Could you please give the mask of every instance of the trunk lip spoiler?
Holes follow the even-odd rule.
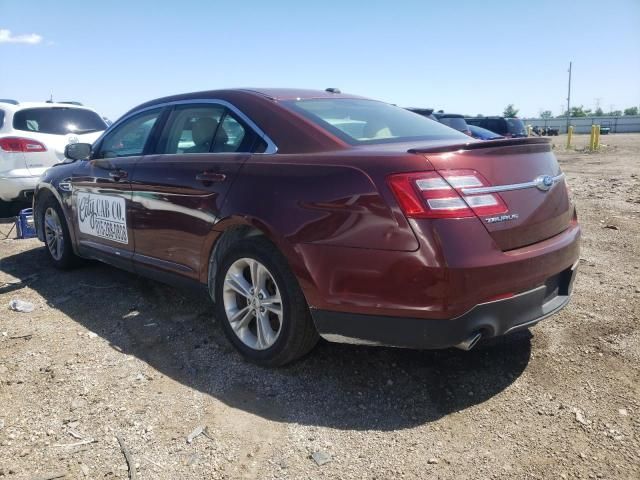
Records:
[[[547,191],[565,178],[565,174],[561,172],[561,173],[555,176],[548,176],[552,182],[551,185],[546,186],[543,188],[539,186],[542,184],[542,177],[546,177],[543,174],[532,181],[506,185],[501,185],[485,187],[481,187],[465,188],[461,189],[461,192],[466,195],[480,194],[497,193],[531,188],[536,187],[543,191]]]
[[[530,137],[523,138],[514,138],[490,140],[451,144],[451,145],[427,147],[418,147],[407,150],[408,153],[443,153],[461,150],[474,150],[499,147],[528,145],[545,144],[550,145],[552,140],[548,138]]]

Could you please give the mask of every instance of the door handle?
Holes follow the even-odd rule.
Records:
[[[226,174],[205,171],[200,173],[195,176],[196,180],[202,182],[223,182],[226,178]]]
[[[115,170],[113,170],[109,171],[109,176],[113,179],[117,181],[121,179],[124,179],[128,177],[128,173],[126,171],[119,169]]]

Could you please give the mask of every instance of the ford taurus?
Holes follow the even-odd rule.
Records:
[[[525,329],[564,307],[570,298],[579,252],[580,229],[565,179],[547,139],[529,138],[476,141],[453,129],[393,105],[338,92],[278,89],[236,89],[183,94],[151,101],[134,108],[112,125],[93,145],[78,143],[66,147],[67,161],[46,171],[34,194],[36,229],[56,267],[69,268],[80,258],[92,258],[166,282],[197,285],[208,289],[215,311],[230,341],[246,358],[264,365],[283,365],[309,352],[321,336],[329,341],[414,348],[472,348],[478,340]]]

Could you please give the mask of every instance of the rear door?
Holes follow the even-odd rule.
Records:
[[[163,109],[158,108],[143,112],[126,119],[107,133],[96,147],[91,159],[87,161],[77,162],[77,168],[70,180],[74,229],[76,233],[78,247],[87,255],[99,258],[121,267],[131,269],[131,260],[134,250],[134,239],[131,217],[131,180],[137,163],[145,151],[145,147],[152,139],[161,122]]]
[[[458,190],[468,203],[488,200],[485,195],[496,195],[498,201],[503,200],[505,207],[503,211],[479,216],[496,243],[503,250],[510,250],[542,241],[564,231],[572,220],[574,210],[569,198],[563,175],[547,139],[490,140],[474,145],[470,149],[440,154],[428,152],[427,157],[432,164],[450,183],[457,182]],[[480,174],[481,182],[473,179],[473,171]]]
[[[173,273],[198,280],[203,244],[217,219],[225,197],[243,163],[249,158],[258,138],[243,121],[221,104],[211,103],[190,103],[174,106],[153,154],[143,157],[137,164],[132,181],[132,220],[135,232],[136,251],[134,257],[136,268],[151,270],[157,273]]]

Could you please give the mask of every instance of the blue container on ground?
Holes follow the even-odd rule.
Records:
[[[31,238],[36,237],[36,233],[34,224],[33,213],[33,209],[31,208],[20,210],[16,223],[17,237],[21,239]]]

